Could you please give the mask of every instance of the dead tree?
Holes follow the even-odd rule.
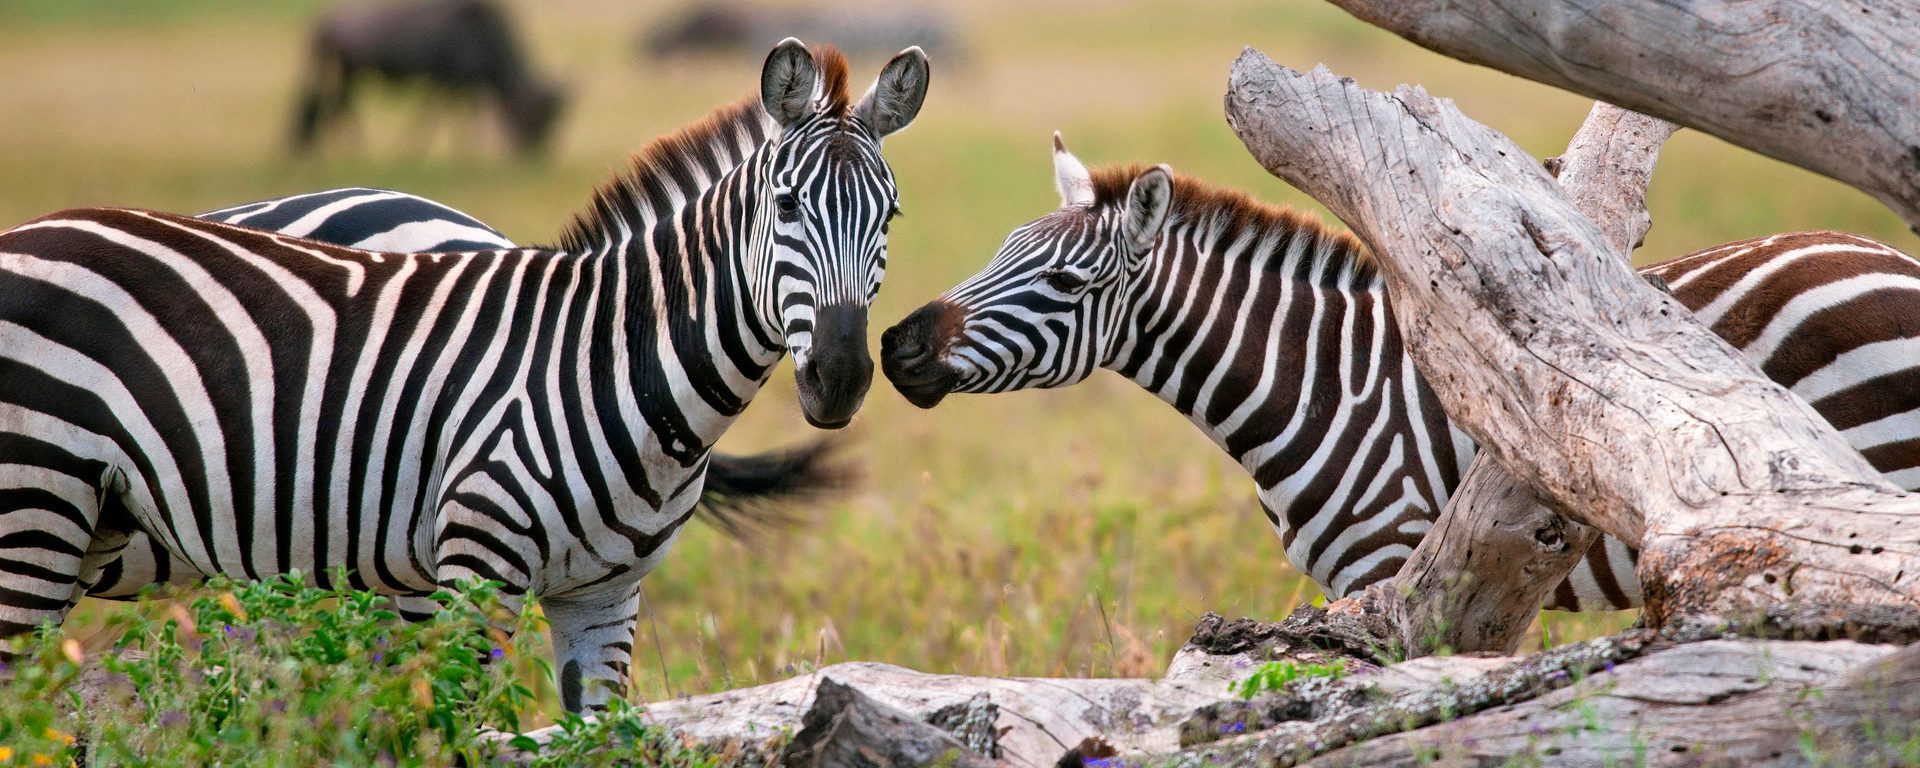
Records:
[[[1920,5],[1911,0],[1826,0],[1822,2],[1622,3],[1591,0],[1331,0],[1353,15],[1440,53],[1657,116],[1852,185],[1882,201],[1913,226],[1920,226],[1920,109],[1920,56]]]
[[[1514,652],[1548,592],[1561,583],[1583,555],[1601,544],[1599,531],[1547,508],[1488,454],[1477,456],[1442,514],[1394,579],[1372,586],[1362,598],[1370,609],[1382,611],[1400,647],[1415,655],[1444,647],[1460,652]],[[1644,196],[1662,144],[1678,128],[1671,123],[1598,102],[1563,154],[1544,163],[1570,201],[1601,230],[1606,246],[1624,258],[1641,243],[1651,224]]]
[[[1451,416],[1522,483],[1556,511],[1638,546],[1647,617],[1655,627],[1680,614],[1738,614],[1791,598],[1813,604],[1920,605],[1920,501],[1887,485],[1808,405],[1766,377],[1665,293],[1641,280],[1541,168],[1511,142],[1415,86],[1389,95],[1366,91],[1322,69],[1301,75],[1249,50],[1235,66],[1227,102],[1228,120],[1266,168],[1324,203],[1366,239],[1383,269],[1408,345]]]

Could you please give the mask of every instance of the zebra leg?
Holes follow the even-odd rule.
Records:
[[[0,463],[0,639],[27,633],[47,622],[60,623],[85,591],[80,579],[95,548],[95,532],[101,506],[99,484],[55,468],[24,463]]]
[[[604,709],[612,698],[626,696],[634,630],[638,611],[639,581],[604,587],[588,593],[541,597],[540,601],[549,622],[554,651],[556,675],[563,704],[569,712]]]
[[[1594,611],[1623,610],[1640,607],[1643,598],[1636,571],[1637,552],[1614,537],[1602,535],[1591,547],[1565,580],[1551,593],[1543,607],[1549,610],[1589,612]]]

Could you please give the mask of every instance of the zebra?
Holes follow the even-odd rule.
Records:
[[[411,597],[485,578],[519,600],[536,596],[548,618],[562,703],[570,711],[599,708],[626,691],[640,580],[664,558],[699,495],[713,444],[791,352],[802,413],[816,428],[844,427],[859,409],[873,372],[864,341],[866,311],[884,275],[887,228],[899,209],[896,185],[879,143],[917,116],[931,71],[917,47],[894,56],[860,100],[849,99],[845,56],[786,39],[767,56],[758,93],[642,148],[629,169],[598,189],[552,248],[416,254],[360,251],[192,217],[129,209],[71,209],[0,232],[0,617],[0,634],[16,634],[62,618],[136,530],[156,539],[172,558],[198,571],[252,579],[297,569],[324,586],[341,565],[352,587]]]
[[[1061,209],[1012,230],[989,265],[882,333],[882,371],[906,400],[931,409],[951,392],[987,393],[1071,385],[1106,367],[1134,381],[1187,416],[1254,477],[1264,513],[1279,534],[1289,561],[1337,599],[1395,574],[1460,482],[1476,445],[1450,421],[1406,352],[1381,275],[1358,240],[1311,217],[1155,167],[1086,168],[1055,135],[1054,164]],[[1706,324],[1807,400],[1894,483],[1920,488],[1920,331],[1920,263],[1884,244],[1836,232],[1806,232],[1731,243],[1645,268]],[[1547,604],[1553,609],[1630,609],[1641,601],[1630,548],[1611,538],[1596,544]]]
[[[519,248],[503,234],[466,213],[427,198],[391,190],[367,188],[340,188],[253,202],[196,214],[196,218],[250,226],[364,250],[413,253]],[[778,505],[817,496],[846,483],[849,473],[831,462],[832,443],[818,441],[802,446],[746,456],[714,453],[709,461],[695,515],[737,539],[793,522]],[[89,597],[130,600],[155,584],[193,585],[207,576],[174,562],[159,544],[141,531],[132,532],[119,558],[102,565],[99,579],[89,586]],[[395,607],[403,619],[416,622],[430,616],[435,606],[424,598],[396,597]]]

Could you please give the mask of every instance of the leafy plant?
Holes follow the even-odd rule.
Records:
[[[1299,664],[1289,660],[1266,662],[1246,678],[1229,685],[1230,690],[1245,699],[1251,699],[1264,693],[1282,690],[1288,684],[1298,679],[1309,678],[1337,679],[1345,676],[1347,670],[1344,661],[1337,660],[1328,664]]]
[[[286,765],[345,764],[428,766],[492,764],[505,746],[528,747],[531,740],[488,735],[518,732],[523,713],[537,710],[537,696],[518,673],[531,664],[534,680],[551,680],[538,613],[510,614],[495,583],[467,584],[431,595],[440,607],[428,621],[404,623],[375,592],[309,586],[302,574],[243,584],[217,577],[184,602],[152,602],[116,616],[108,628],[121,639],[90,673],[79,642],[50,627],[11,644],[14,655],[0,674],[0,765],[72,765],[83,747],[89,763],[108,765]],[[722,759],[676,743],[642,722],[642,711],[619,702],[600,717],[565,716],[559,733],[535,759],[538,765],[640,764],[695,768],[723,765]],[[82,713],[81,686],[93,687],[92,710]],[[329,584],[350,584],[345,571],[336,571]]]

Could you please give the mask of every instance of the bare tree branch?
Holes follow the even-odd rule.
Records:
[[[1611,2],[1604,0],[1331,0],[1353,15],[1440,53],[1663,118],[1857,187],[1889,206],[1911,226],[1920,227],[1920,91],[1920,7],[1912,0],[1830,0],[1816,3],[1773,1],[1729,3]]]

